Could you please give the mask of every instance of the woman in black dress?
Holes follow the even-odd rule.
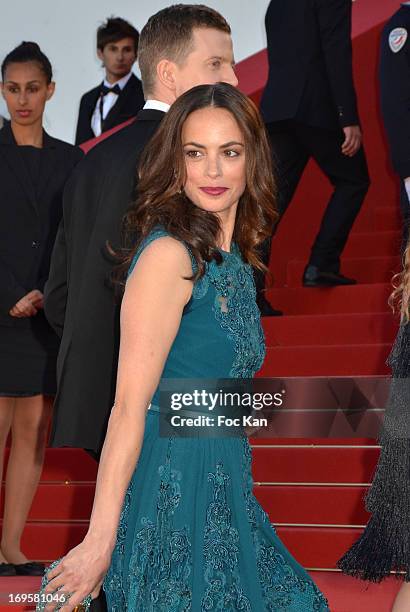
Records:
[[[62,193],[66,180],[82,155],[80,150],[68,144],[50,137],[44,130],[42,124],[45,105],[55,92],[50,62],[35,43],[23,43],[5,57],[1,69],[2,91],[11,119],[0,131],[0,474],[3,474],[3,455],[8,435],[11,429],[12,441],[6,477],[4,514],[0,550],[0,575],[28,574],[35,575],[43,573],[43,564],[29,562],[20,547],[21,536],[41,473],[52,401],[56,389],[55,366],[59,340],[45,319],[43,312],[43,288],[48,276],[51,253],[62,214]]]
[[[404,253],[404,270],[399,276],[399,282],[390,301],[392,305],[398,302],[401,313],[401,325],[389,361],[392,371],[392,378],[388,405],[385,414],[382,431],[380,436],[381,452],[375,475],[366,502],[366,507],[372,515],[362,535],[346,553],[338,563],[343,572],[365,580],[379,582],[392,572],[396,572],[398,577],[403,578],[403,584],[396,598],[392,612],[408,612],[410,608],[410,241]]]

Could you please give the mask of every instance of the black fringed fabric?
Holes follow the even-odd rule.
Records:
[[[362,535],[337,563],[338,567],[345,573],[366,580],[379,582],[392,572],[397,572],[396,576],[410,582],[410,323],[401,326],[388,362],[392,369],[392,379],[388,403],[380,436],[381,452],[373,481],[366,499],[366,508],[372,515]]]

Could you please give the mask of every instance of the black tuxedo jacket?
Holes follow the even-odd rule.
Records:
[[[266,123],[290,119],[296,119],[308,125],[333,129],[359,123],[352,71],[351,19],[352,4],[351,0],[272,0],[269,5],[265,20],[269,66],[269,77],[261,101],[261,109]]]
[[[133,73],[118,97],[116,102],[107,115],[103,124],[103,132],[107,131],[131,118],[136,116],[138,112],[144,106],[144,96],[141,82]],[[81,99],[75,141],[77,145],[95,137],[95,135],[91,127],[91,119],[100,96],[101,84],[95,88],[84,94]]]
[[[381,104],[384,123],[388,138],[393,167],[400,177],[404,179],[410,176],[410,42],[409,37],[405,38],[403,30],[410,32],[410,5],[401,5],[397,12],[388,20],[383,29],[380,48],[380,82]],[[394,40],[398,43],[398,47],[394,47]]]
[[[108,239],[113,246],[119,245],[121,220],[130,203],[135,183],[138,156],[156,129],[165,113],[155,110],[141,110],[136,121],[94,147],[75,171],[65,190],[63,222],[60,226],[52,258],[50,275],[45,292],[45,313],[51,325],[62,338],[57,364],[57,392],[55,403],[51,442],[53,446],[68,446],[79,447],[99,452],[105,437],[106,427],[114,397],[119,343],[119,307],[115,302],[113,291],[106,283],[113,265],[106,256],[105,244]]]
[[[37,288],[42,292],[49,272],[51,254],[58,226],[62,216],[62,199],[63,189],[69,175],[83,155],[81,150],[69,144],[53,138],[44,132],[43,141],[42,162],[40,166],[40,175],[35,187],[13,136],[10,124],[6,123],[0,133],[0,324],[12,327],[26,327],[30,325],[30,318],[12,318],[8,313],[15,303],[30,291]]]

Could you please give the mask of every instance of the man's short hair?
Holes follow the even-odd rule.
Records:
[[[156,68],[161,59],[167,59],[179,64],[183,62],[186,57],[192,50],[192,38],[194,28],[210,28],[231,34],[231,28],[222,15],[213,9],[201,4],[176,4],[161,10],[151,17],[141,31],[139,47],[138,61],[141,73],[143,87],[145,96],[153,91],[156,78]]]
[[[107,44],[119,42],[125,38],[129,38],[133,39],[136,53],[138,49],[139,37],[139,32],[127,21],[118,17],[110,17],[97,29],[97,50],[98,48],[101,52]]]

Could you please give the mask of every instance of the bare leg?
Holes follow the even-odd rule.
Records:
[[[1,549],[10,563],[19,564],[27,562],[25,555],[21,552],[20,543],[22,534],[42,470],[48,426],[52,403],[50,399],[40,395],[27,398],[16,398],[12,426],[12,443],[6,478],[5,509],[4,513]]]
[[[11,397],[0,397],[0,478],[2,483],[3,481],[4,457],[6,444],[12,421],[15,403],[15,398]],[[9,561],[7,560],[0,549],[0,563],[6,563]]]
[[[399,591],[396,597],[392,610],[392,612],[408,612],[410,609],[410,582],[404,582]]]

